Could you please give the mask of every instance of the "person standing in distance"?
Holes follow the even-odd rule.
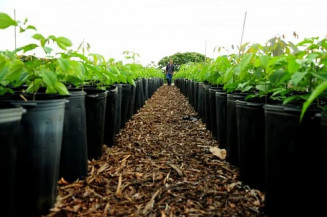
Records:
[[[171,85],[172,81],[173,74],[175,70],[175,65],[174,67],[173,61],[171,58],[170,60],[166,67],[166,70],[165,70],[167,82],[169,86]]]

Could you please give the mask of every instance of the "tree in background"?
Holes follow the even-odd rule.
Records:
[[[191,62],[201,62],[205,61],[206,57],[203,55],[199,53],[193,52],[189,52],[181,53],[179,52],[173,55],[164,57],[158,62],[158,66],[161,68],[165,68],[168,63],[170,59],[173,59],[174,65],[176,66],[175,71],[178,71],[181,65],[184,64]]]

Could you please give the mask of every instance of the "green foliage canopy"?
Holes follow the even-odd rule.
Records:
[[[181,53],[179,52],[173,55],[164,57],[158,62],[158,66],[161,68],[165,67],[168,63],[171,58],[173,60],[176,67],[176,71],[179,71],[181,65],[192,62],[201,62],[205,61],[206,57],[203,55],[199,53],[193,52],[189,52]]]

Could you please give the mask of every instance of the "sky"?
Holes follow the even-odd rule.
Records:
[[[0,11],[8,14],[13,17],[15,9],[17,21],[27,18],[29,23],[37,28],[37,32],[46,35],[65,36],[73,42],[73,49],[76,49],[81,42],[88,42],[91,46],[90,52],[102,54],[106,58],[124,59],[123,51],[131,51],[139,54],[137,61],[145,65],[152,63],[156,63],[162,58],[178,52],[197,52],[213,58],[219,55],[216,48],[222,46],[226,48],[225,52],[230,53],[237,52],[237,50],[232,50],[231,45],[239,46],[241,39],[243,23],[246,14],[246,19],[243,38],[243,42],[258,43],[264,43],[274,36],[285,35],[287,41],[296,42],[307,37],[318,36],[322,38],[327,35],[327,0],[321,0],[136,0],[24,0],[0,0]],[[0,31],[0,50],[14,49],[14,27]],[[17,34],[17,47],[34,42],[30,37],[36,32],[29,31],[22,34]],[[293,31],[299,35],[298,40],[293,37]]]

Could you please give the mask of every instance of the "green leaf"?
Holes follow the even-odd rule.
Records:
[[[42,70],[41,75],[42,78],[44,83],[48,86],[46,87],[54,88],[57,81],[57,78],[54,72],[52,71],[46,70]]]
[[[251,42],[247,42],[243,44],[242,44],[239,49],[240,52],[242,53],[249,44]]]
[[[70,66],[72,70],[73,70],[75,74],[82,75],[82,64],[76,61],[70,61]]]
[[[49,47],[45,46],[43,48],[46,54],[50,54],[51,53],[53,49]]]
[[[313,39],[309,38],[311,39],[308,38],[305,38],[305,39],[297,44],[297,46],[301,46],[307,44],[313,43]]]
[[[251,90],[253,87],[254,86],[248,85],[250,86],[246,86],[242,91],[242,92],[246,92]]]
[[[132,77],[128,77],[127,80],[128,84],[135,85],[134,79]]]
[[[112,72],[119,75],[120,73],[119,69],[115,66],[113,66],[110,68],[111,72]]]
[[[317,73],[311,72],[312,75],[322,80],[327,81],[327,76],[326,72]]]
[[[45,42],[45,40],[44,36],[38,33],[37,33],[33,35],[32,38],[38,40],[44,40]]]
[[[265,71],[261,68],[255,68],[253,71],[253,77],[251,77],[255,79],[256,78],[262,80],[264,77],[265,79]]]
[[[69,95],[69,92],[66,87],[63,83],[57,81],[55,84],[55,87],[57,91],[58,91],[60,95]]]
[[[18,87],[22,85],[26,82],[29,77],[29,76],[28,72],[24,71],[20,74],[20,75],[19,77],[13,85],[14,87]]]
[[[21,33],[25,32],[26,29],[24,29],[21,27],[19,27],[19,33]]]
[[[248,69],[251,62],[251,61],[253,54],[248,54],[244,55],[239,64],[240,70],[240,74],[239,76],[241,80],[245,77],[247,73],[246,73]]]
[[[5,66],[8,62],[7,58],[5,56],[1,55],[0,56],[0,71],[4,66],[5,68]]]
[[[16,53],[22,50],[23,50],[24,53],[28,51],[32,50],[38,47],[38,45],[36,44],[29,44],[18,48],[14,50],[14,53]]]
[[[319,45],[326,49],[327,49],[327,39],[325,39],[327,38],[323,39],[317,43]]]
[[[298,64],[295,57],[294,56],[290,56],[288,59],[288,71],[291,73],[297,72],[300,67],[300,66],[299,62]]]
[[[56,41],[56,37],[53,35],[51,35],[47,38],[52,40],[55,41]]]
[[[41,46],[44,47],[45,45],[46,40],[45,39],[43,35],[37,33],[33,35],[32,38],[37,40],[40,41]]]
[[[307,61],[312,62],[316,60],[318,57],[319,59],[319,54],[317,53],[312,53],[308,54],[308,55],[306,59]]]
[[[270,59],[270,57],[266,55],[260,55],[259,58],[261,66],[266,69],[268,65],[268,63]]]
[[[276,88],[273,92],[272,96],[282,95],[286,95],[284,94],[288,93],[288,90],[285,88]]]
[[[52,87],[48,86],[46,90],[46,94],[53,94],[57,93],[57,89],[56,91],[55,87]]]
[[[242,58],[239,64],[240,66],[241,71],[243,71],[247,69],[247,68],[250,63],[251,59],[253,55],[254,54],[245,54]]]
[[[4,85],[5,87],[8,83],[8,81],[4,79],[4,78],[8,72],[8,68],[10,67],[6,66],[8,67],[3,67],[0,71],[0,84]]]
[[[293,101],[299,100],[303,99],[303,96],[297,95],[292,95],[294,96],[287,97],[287,98],[283,100],[283,105],[285,105]]]
[[[59,58],[58,60],[57,58],[57,60],[59,64],[60,69],[65,72],[69,71],[70,67],[70,61],[66,59]]]
[[[126,76],[122,74],[119,74],[118,77],[119,82],[122,83],[127,83]]]
[[[39,79],[34,79],[30,84],[26,90],[26,92],[33,93],[37,92],[40,87],[42,83],[42,79],[38,78]]]
[[[72,57],[76,57],[80,58],[80,59],[85,61],[86,62],[90,61],[88,59],[85,55],[77,53],[78,52],[74,52],[69,55]]]
[[[307,49],[312,50],[318,49],[319,47],[319,46],[315,44],[311,44]]]
[[[16,59],[16,60],[9,65],[9,67],[8,72],[4,78],[5,79],[10,81],[14,81],[13,82],[18,79],[20,75],[23,70],[24,64],[21,60]]]
[[[59,37],[54,40],[58,43],[57,44],[61,49],[66,50],[66,48],[72,46],[72,42],[67,38],[63,37]]]
[[[5,95],[3,94],[9,93],[14,94],[14,91],[12,89],[3,87],[0,86],[0,95]]]
[[[286,74],[284,70],[280,69],[276,71],[274,71],[274,72],[269,78],[270,82],[275,85],[276,84],[278,84]]]
[[[17,22],[13,20],[10,16],[4,13],[0,13],[0,29],[5,29],[9,27],[10,26],[17,26]]]
[[[296,72],[298,73],[294,73],[291,78],[291,83],[294,85],[298,85],[305,76],[307,73],[305,72]]]
[[[260,91],[267,92],[268,90],[269,85],[261,84],[263,85],[256,85],[256,89]]]
[[[232,79],[233,75],[233,71],[234,71],[232,67],[228,69],[224,75],[224,82],[226,83]]]
[[[25,28],[28,29],[32,29],[36,31],[37,30],[35,26],[31,25],[29,25]]]
[[[65,81],[72,83],[76,86],[80,86],[78,85],[82,84],[83,80],[82,81],[79,77],[71,75],[69,75],[65,77]]]
[[[327,88],[327,80],[316,87],[312,92],[306,102],[303,103],[302,111],[301,113],[300,120],[302,121],[304,115],[307,110],[314,100],[320,96]]]

